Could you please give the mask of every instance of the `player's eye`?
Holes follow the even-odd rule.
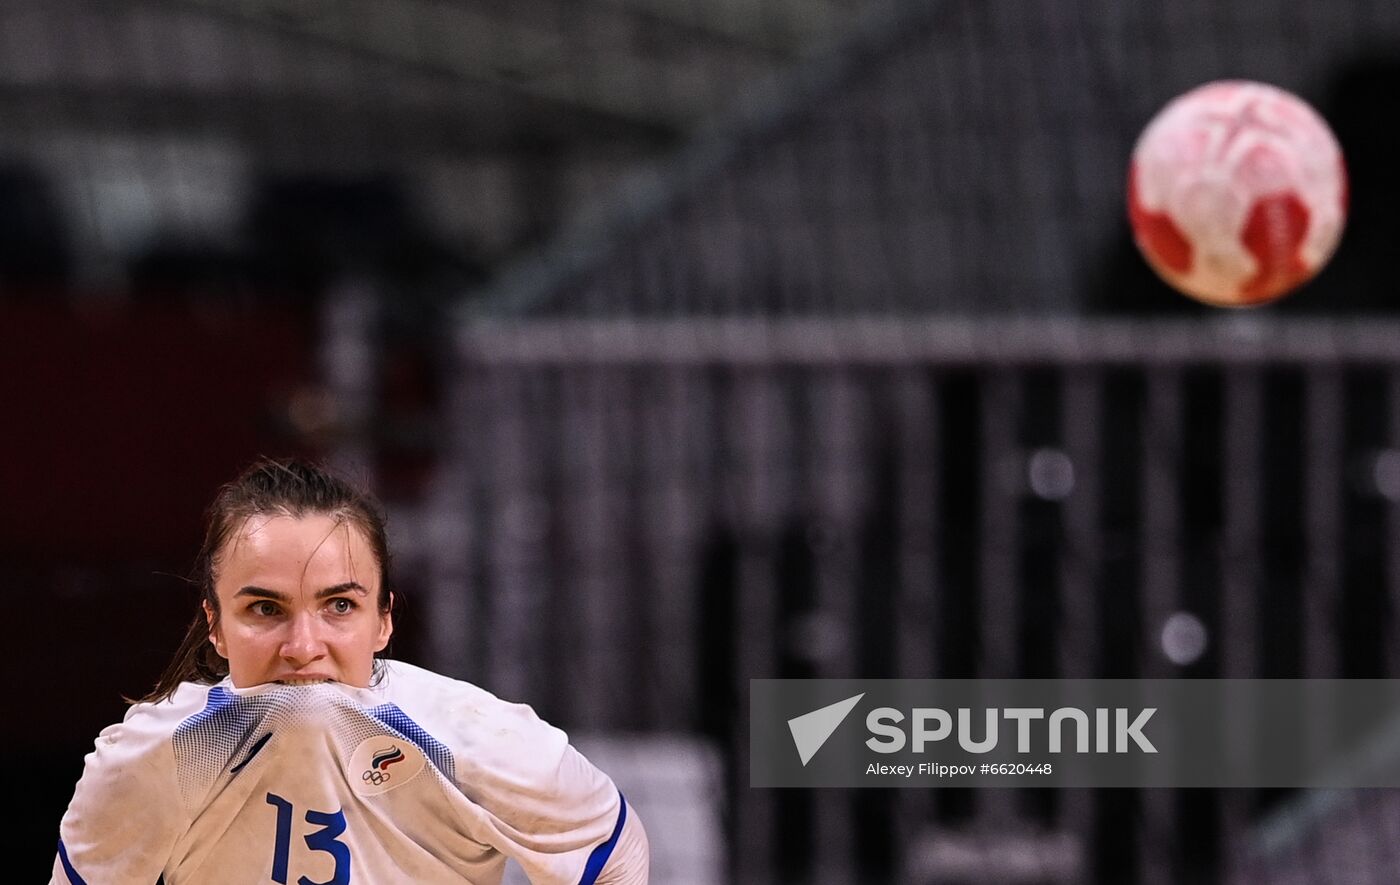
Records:
[[[352,600],[344,597],[332,599],[330,604],[333,612],[337,614],[348,614],[355,609],[356,605]]]
[[[257,615],[269,617],[274,616],[278,613],[278,608],[274,603],[267,601],[260,601],[255,603],[250,607],[253,613]]]

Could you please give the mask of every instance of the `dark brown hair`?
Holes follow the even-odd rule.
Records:
[[[246,468],[238,477],[220,488],[205,515],[206,534],[195,563],[192,581],[202,600],[210,605],[216,623],[221,614],[215,588],[215,573],[227,542],[234,537],[249,517],[261,515],[277,515],[298,518],[308,515],[324,515],[359,528],[375,556],[381,573],[378,607],[382,613],[390,613],[392,601],[389,578],[390,560],[384,514],[374,498],[317,464],[297,459],[283,460],[263,458]],[[216,683],[228,674],[228,662],[217,653],[209,638],[210,627],[201,605],[174,657],[151,692],[139,701],[156,702],[170,697],[182,682]]]

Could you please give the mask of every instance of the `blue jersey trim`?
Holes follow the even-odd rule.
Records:
[[[397,705],[389,703],[367,710],[368,714],[406,739],[416,745],[443,775],[451,782],[456,783],[454,759],[450,750],[404,713]]]
[[[587,862],[579,885],[593,885],[609,859],[616,845],[625,822],[627,811],[627,804],[623,795],[619,792],[620,806],[620,811],[613,831],[608,840],[595,848],[590,855]]]
[[[209,689],[204,709],[181,722],[175,729],[171,738],[182,797],[188,801],[201,794],[235,763],[235,756],[238,751],[255,743],[255,731],[275,702],[275,698],[260,696],[236,696],[223,685],[215,685]]]
[[[69,861],[64,844],[60,838],[58,845],[58,854],[65,873],[72,885],[86,885],[85,880],[78,874]]]
[[[222,685],[214,685],[210,690],[206,698],[206,705],[203,710],[189,717],[181,723],[180,727],[195,727],[208,722],[235,702],[235,696]]]

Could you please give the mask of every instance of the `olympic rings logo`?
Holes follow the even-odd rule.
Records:
[[[389,781],[392,777],[388,772],[384,772],[373,769],[369,769],[362,773],[362,781],[375,786],[379,786]]]

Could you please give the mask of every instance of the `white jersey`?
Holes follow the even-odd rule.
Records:
[[[123,721],[102,731],[62,823],[52,882],[69,885],[185,885],[189,883],[299,883],[303,885],[393,885],[397,883],[498,883],[507,857],[515,859],[534,883],[592,883],[603,868],[629,867],[628,880],[645,881],[645,837],[613,783],[569,745],[565,733],[541,721],[528,706],[504,702],[481,688],[399,662],[387,662],[379,684],[363,689],[336,684],[234,688],[228,679],[214,686],[184,683],[168,701],[132,706]]]

